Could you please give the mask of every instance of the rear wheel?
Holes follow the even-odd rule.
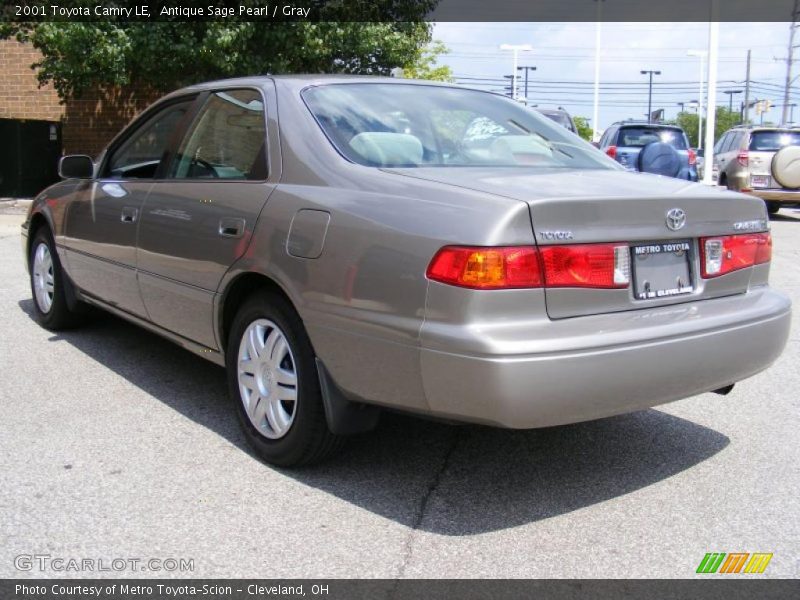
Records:
[[[769,214],[775,214],[780,210],[781,206],[779,202],[771,201],[767,202],[766,203],[767,209]]]
[[[344,439],[331,433],[327,425],[313,350],[299,316],[285,299],[276,294],[258,292],[245,301],[235,317],[228,342],[226,356],[229,390],[241,424],[249,442],[265,461],[280,466],[299,466],[320,462],[340,447]]]
[[[29,259],[29,271],[35,318],[40,324],[48,329],[55,330],[70,328],[80,323],[81,315],[77,312],[70,310],[65,294],[66,276],[62,270],[53,239],[49,231],[45,228],[40,228],[34,236]]]

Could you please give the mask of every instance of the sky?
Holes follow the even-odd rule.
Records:
[[[438,61],[450,66],[458,83],[502,92],[503,76],[512,72],[512,52],[499,50],[500,44],[530,44],[534,51],[519,53],[519,65],[537,66],[537,70],[529,73],[529,100],[540,107],[563,107],[573,115],[592,118],[596,23],[463,23],[435,23],[433,37],[446,45],[450,52]],[[600,102],[599,121],[601,130],[615,121],[631,118],[644,119],[648,106],[648,78],[641,70],[661,70],[661,75],[654,76],[653,110],[664,107],[667,119],[674,118],[680,108],[678,103],[695,101],[699,98],[700,59],[686,54],[689,49],[708,50],[709,23],[626,23],[602,23],[601,32]],[[744,90],[747,49],[752,50],[750,100],[771,100],[774,106],[764,120],[780,121],[790,28],[788,23],[720,23],[717,106],[728,106],[730,97],[723,91]],[[800,82],[795,82],[789,103],[800,102]],[[732,95],[733,106],[738,109],[745,93]],[[800,123],[800,106],[796,106],[794,119]],[[800,72],[800,64],[796,64],[793,77]],[[524,93],[518,81],[519,95]]]

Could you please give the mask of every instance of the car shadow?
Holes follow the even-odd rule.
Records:
[[[320,466],[294,470],[279,470],[282,474],[398,523],[447,536],[471,535],[504,529],[564,514],[657,484],[712,457],[727,446],[730,440],[719,432],[653,409],[632,414],[579,424],[537,430],[517,431],[470,425],[452,425],[385,412],[376,431],[351,438],[343,452]],[[221,436],[255,459],[229,405],[224,370],[161,338],[111,315],[97,311],[83,328],[54,334],[49,340],[68,343],[181,414]],[[20,308],[33,318],[32,300],[19,301]]]
[[[777,213],[769,215],[770,220],[773,221],[800,222],[800,209],[782,209]]]

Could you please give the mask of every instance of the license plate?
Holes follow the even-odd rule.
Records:
[[[656,299],[691,293],[694,289],[692,281],[690,261],[691,245],[690,241],[665,241],[632,246],[634,297],[639,300]]]
[[[763,187],[765,188],[770,186],[771,180],[770,176],[764,175],[751,175],[751,187]]]

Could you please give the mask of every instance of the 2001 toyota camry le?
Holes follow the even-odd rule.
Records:
[[[51,330],[73,325],[85,304],[98,306],[158,333],[226,369],[230,392],[246,436],[265,461],[284,466],[314,463],[331,453],[348,434],[373,428],[381,407],[510,428],[534,428],[582,421],[633,411],[712,390],[719,391],[768,367],[781,353],[789,332],[791,301],[768,286],[771,242],[765,205],[761,199],[653,175],[629,173],[589,144],[533,111],[499,95],[447,85],[392,79],[337,76],[285,76],[226,80],[188,87],[164,97],[131,123],[95,161],[86,156],[64,156],[59,169],[64,179],[36,197],[22,230],[37,320]]]

